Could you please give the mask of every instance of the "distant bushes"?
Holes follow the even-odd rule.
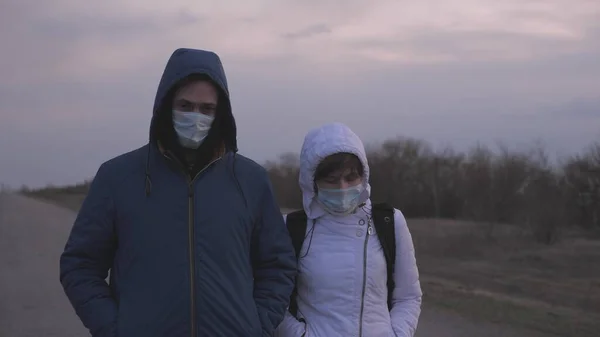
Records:
[[[477,146],[464,153],[448,149],[435,152],[427,142],[406,138],[398,138],[367,148],[371,172],[372,200],[377,201],[387,201],[403,211],[407,217],[429,217],[474,220],[488,225],[490,238],[493,234],[495,223],[510,223],[520,225],[539,242],[550,244],[556,241],[562,229],[575,225],[588,230],[600,231],[600,143],[595,143],[580,154],[563,159],[561,164],[553,165],[542,147],[535,147],[522,151],[512,151],[502,145],[495,151],[483,146]],[[283,207],[302,208],[301,194],[298,184],[298,155],[287,153],[272,161],[266,163],[279,202]]]
[[[22,186],[20,190],[21,193],[30,196],[45,198],[50,198],[58,194],[84,195],[88,193],[90,184],[90,181],[86,181],[73,185],[60,187],[51,185],[40,189],[31,189],[26,186]]]
[[[565,158],[558,164],[551,163],[545,150],[539,146],[521,151],[514,151],[502,146],[495,150],[482,146],[476,146],[465,152],[458,152],[449,148],[436,151],[425,141],[407,138],[395,138],[367,149],[371,172],[372,200],[377,201],[386,201],[398,208],[408,217],[428,217],[472,220],[486,224],[492,239],[496,223],[509,223],[518,225],[539,242],[549,244],[554,243],[563,229],[576,227],[595,233],[600,233],[600,143],[594,143],[579,154]],[[296,153],[286,153],[264,165],[268,171],[280,206],[288,208],[302,208],[302,198],[298,184],[299,159]],[[66,187],[50,187],[34,190],[23,187],[22,192],[27,195],[51,199],[56,195],[75,195],[88,194],[89,181],[75,185]]]

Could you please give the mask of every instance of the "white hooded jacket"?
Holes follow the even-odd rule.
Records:
[[[395,289],[393,293],[393,305],[390,312],[387,305],[387,278],[386,263],[380,242],[372,225],[370,236],[368,231],[371,210],[369,176],[369,169],[364,147],[359,137],[346,126],[340,123],[332,123],[310,131],[305,138],[300,157],[300,185],[303,195],[303,207],[308,217],[307,235],[300,253],[298,265],[298,314],[306,323],[301,322],[288,312],[275,334],[280,337],[334,337],[338,336],[375,337],[413,337],[420,314],[421,299],[422,295],[412,239],[404,217],[399,210],[395,210],[396,255],[395,276]],[[339,152],[348,152],[357,155],[364,167],[364,191],[360,198],[364,205],[353,214],[341,217],[328,214],[315,199],[314,174],[319,163],[326,157]]]

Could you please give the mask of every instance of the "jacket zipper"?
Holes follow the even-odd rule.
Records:
[[[196,337],[196,323],[195,319],[196,313],[195,288],[195,242],[194,237],[195,233],[194,222],[194,184],[198,176],[204,171],[221,158],[217,158],[207,165],[195,175],[192,180],[188,175],[188,248],[189,252],[190,284],[190,294],[191,298],[190,311],[190,321],[191,337]]]
[[[368,219],[367,234],[365,237],[364,243],[363,264],[363,275],[362,290],[361,301],[359,327],[359,337],[363,336],[362,335],[363,317],[364,311],[364,304],[366,289],[367,265],[367,260],[368,244],[369,238],[372,233],[372,227],[371,225],[372,221],[370,218]]]
[[[190,294],[191,298],[190,313],[190,321],[191,337],[196,337],[195,307],[195,279],[194,256],[195,252],[194,247],[194,236],[193,205],[194,197],[193,180],[188,178],[188,243],[189,259],[190,281]]]

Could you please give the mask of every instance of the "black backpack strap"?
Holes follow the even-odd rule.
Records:
[[[298,260],[303,243],[306,236],[307,221],[308,219],[306,214],[303,210],[299,210],[288,214],[286,218],[286,225],[291,238],[291,240],[295,250],[297,260]],[[297,312],[298,310],[296,296],[297,298],[297,280],[296,280],[293,291],[290,298],[289,308],[289,312],[297,318]]]
[[[387,277],[388,299],[388,307],[391,311],[392,305],[392,297],[395,286],[394,275],[394,271],[396,252],[395,227],[394,222],[394,208],[386,203],[379,203],[372,206],[372,215],[375,228],[378,237],[381,244],[386,261],[387,267]]]

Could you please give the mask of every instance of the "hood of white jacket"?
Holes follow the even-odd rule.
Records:
[[[305,136],[300,155],[300,167],[299,182],[303,197],[303,207],[309,219],[315,219],[327,214],[327,213],[317,201],[314,186],[314,179],[316,168],[323,159],[333,154],[341,152],[351,153],[357,156],[364,167],[363,184],[365,188],[360,197],[360,203],[364,203],[368,201],[370,196],[369,173],[369,168],[365,149],[363,144],[359,137],[347,126],[341,123],[331,123],[311,130]]]

